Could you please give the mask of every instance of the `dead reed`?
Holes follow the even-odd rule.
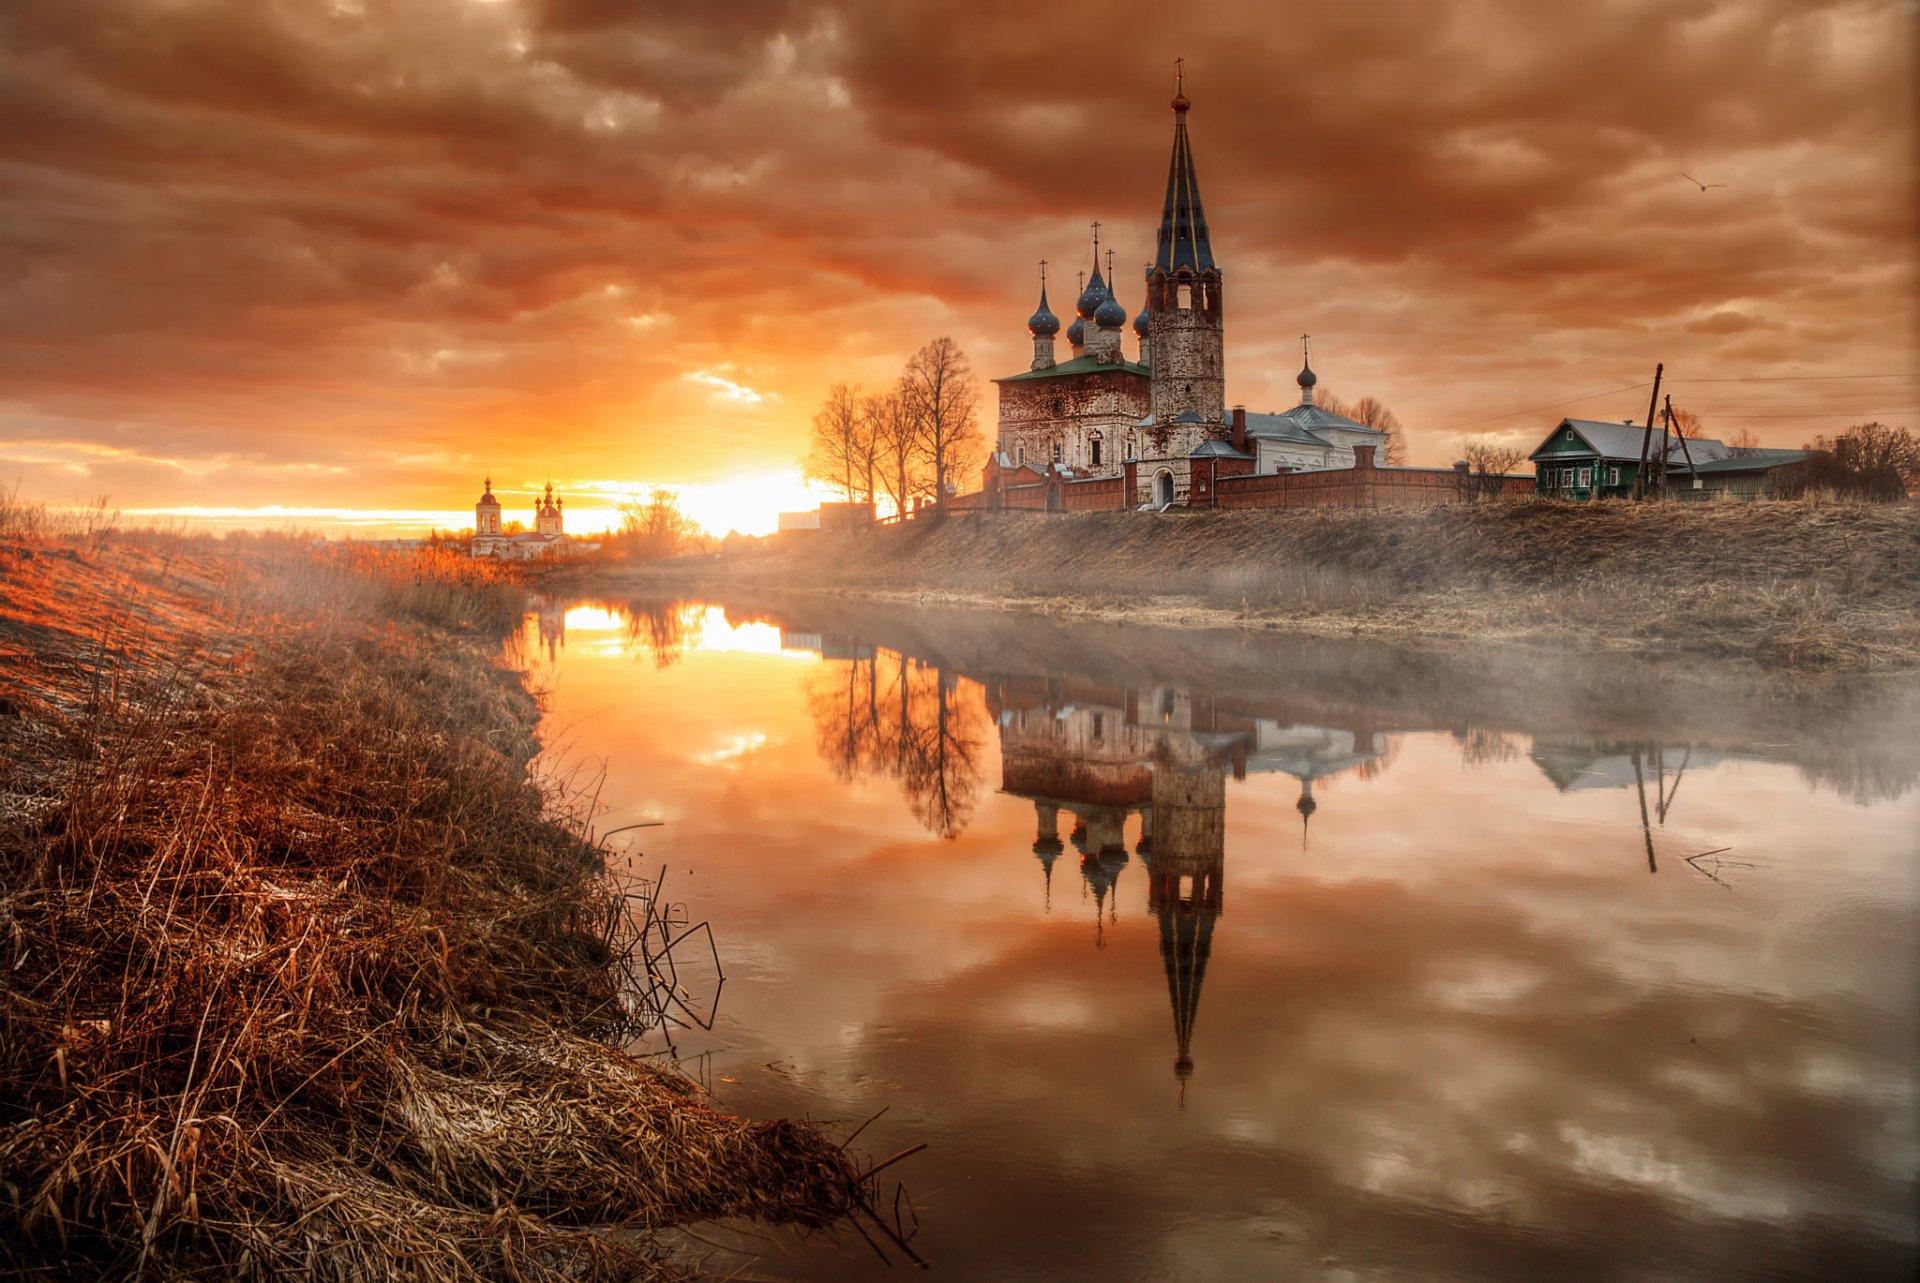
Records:
[[[682,1273],[646,1230],[715,1215],[823,1225],[862,1197],[846,1154],[810,1126],[742,1121],[712,1110],[681,1075],[618,1049],[653,1008],[631,986],[625,956],[645,928],[589,838],[527,779],[537,708],[516,677],[495,663],[500,639],[520,618],[521,590],[502,574],[447,559],[333,561],[289,552],[157,563],[112,550],[58,563],[59,589],[19,547],[0,545],[0,643],[33,641],[40,661],[0,675],[0,1262],[0,1271],[153,1278],[629,1279]],[[42,592],[68,610],[95,610],[101,633],[35,618],[23,600]]]

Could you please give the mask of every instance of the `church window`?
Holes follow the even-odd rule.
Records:
[[[1015,460],[1016,466],[1024,466],[1025,458],[1025,454],[1024,443],[1016,447]]]
[[[1062,448],[1060,443],[1057,441],[1052,444],[1052,461],[1057,464],[1061,462],[1062,454]]]
[[[1055,398],[1052,403],[1052,414],[1056,417],[1060,417],[1065,413],[1064,400],[1060,398]]]
[[[1091,452],[1091,464],[1096,467],[1102,465],[1102,438],[1096,433],[1090,440]]]
[[[1177,308],[1186,309],[1190,308],[1192,301],[1192,286],[1182,283],[1177,288]]]

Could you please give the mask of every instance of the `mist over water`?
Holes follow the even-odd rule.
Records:
[[[1782,688],[1751,672],[1592,657],[1514,659],[1398,652],[1377,645],[1057,625],[1017,615],[866,613],[838,602],[761,607],[547,600],[526,624],[556,766],[604,768],[602,829],[642,822],[630,859],[715,929],[727,978],[713,1030],[679,1034],[676,1049],[730,1111],[841,1121],[877,1159],[924,1140],[930,1148],[897,1166],[922,1226],[912,1247],[950,1278],[1026,1279],[1910,1277],[1917,1261],[1916,918],[1920,806],[1910,693],[1868,685]],[[853,1233],[802,1240],[759,1233],[732,1239],[770,1277],[893,1277]]]

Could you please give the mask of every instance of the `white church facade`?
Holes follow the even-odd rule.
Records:
[[[502,506],[492,491],[489,476],[483,483],[483,493],[475,506],[475,532],[470,545],[471,556],[523,560],[572,555],[598,546],[577,544],[564,530],[563,500],[554,494],[551,482],[547,484],[544,493],[536,498],[533,529],[510,534],[505,531]]]

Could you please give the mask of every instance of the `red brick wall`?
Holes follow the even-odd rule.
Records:
[[[1475,479],[1463,478],[1453,469],[1383,468],[1356,468],[1350,469],[1271,475],[1220,477],[1217,486],[1216,506],[1223,508],[1264,507],[1311,508],[1417,507],[1456,503],[1476,497]],[[1533,490],[1530,478],[1500,478],[1501,495],[1527,495]]]
[[[1003,493],[1002,506],[1007,509],[1046,510],[1048,506],[1047,496],[1048,486],[1044,483],[1038,484],[1007,486]]]
[[[1122,507],[1126,492],[1124,477],[1107,477],[1062,483],[1061,489],[1062,509],[1068,511],[1099,510],[1114,510]]]

